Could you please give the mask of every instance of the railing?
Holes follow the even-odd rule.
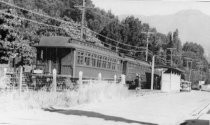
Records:
[[[96,79],[86,79],[82,77],[83,73],[81,72],[79,72],[79,78],[72,78],[71,76],[67,75],[57,75],[55,68],[53,71],[53,74],[40,74],[24,73],[22,67],[21,67],[15,72],[7,72],[9,71],[5,69],[2,77],[1,80],[5,86],[5,87],[2,88],[0,85],[0,89],[18,89],[21,91],[20,92],[31,89],[33,90],[37,90],[44,89],[48,91],[61,91],[67,89],[74,89],[78,87],[81,84],[99,83],[101,82],[116,83],[120,83],[125,84],[125,76],[123,75],[122,74],[120,79],[119,77],[118,80],[116,75],[109,79],[102,79],[102,75],[100,72],[98,75],[98,79],[96,76]]]

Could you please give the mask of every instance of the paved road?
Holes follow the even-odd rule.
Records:
[[[55,125],[71,125],[69,124],[78,125],[91,125],[95,124],[106,125],[125,125],[129,124],[136,125],[142,124],[147,125],[152,125],[157,124],[164,125],[170,125],[183,123],[185,121],[188,123],[192,122],[192,119],[198,122],[197,118],[199,118],[203,124],[206,122],[205,120],[210,118],[207,113],[210,108],[207,106],[210,102],[210,93],[206,92],[196,91],[191,92],[177,93],[172,93],[168,94],[164,93],[159,93],[151,95],[143,96],[133,97],[126,99],[112,101],[108,101],[89,104],[82,105],[68,109],[62,109],[54,108],[44,109],[45,111],[12,112],[8,112],[0,113],[0,125],[2,124],[21,125],[25,124],[30,125],[44,125],[48,124]]]

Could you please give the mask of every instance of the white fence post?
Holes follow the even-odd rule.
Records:
[[[100,72],[98,75],[98,81],[101,82],[102,80],[102,74]]]
[[[121,76],[121,84],[125,84],[125,75],[123,73]]]
[[[53,69],[53,91],[56,92],[57,90],[57,85],[56,76],[57,74],[56,69]]]
[[[82,81],[83,73],[81,70],[79,73],[79,85],[82,85]]]
[[[19,82],[19,94],[21,94],[22,90],[22,85],[23,79],[22,81],[23,75],[23,67],[21,65],[20,69]]]
[[[114,82],[116,85],[117,81],[117,77],[115,73],[114,78]]]

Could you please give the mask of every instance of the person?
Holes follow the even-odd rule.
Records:
[[[136,74],[136,77],[134,81],[135,85],[135,88],[138,89],[140,88],[140,75],[138,74]]]

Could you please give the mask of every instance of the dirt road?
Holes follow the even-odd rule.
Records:
[[[104,125],[126,125],[128,124],[137,125],[141,124],[146,125],[153,125],[157,124],[164,125],[170,125],[183,123],[185,121],[189,123],[189,121],[196,120],[198,121],[197,118],[202,122],[208,123],[207,119],[210,119],[210,108],[208,104],[210,104],[210,92],[195,91],[190,92],[178,93],[172,93],[168,94],[164,93],[159,93],[151,95],[144,96],[132,97],[126,99],[116,100],[115,101],[111,100],[107,101],[88,104],[78,106],[67,109],[53,108],[49,108],[38,111],[7,112],[0,112],[0,124],[17,125],[54,125],[91,125],[95,124]]]

